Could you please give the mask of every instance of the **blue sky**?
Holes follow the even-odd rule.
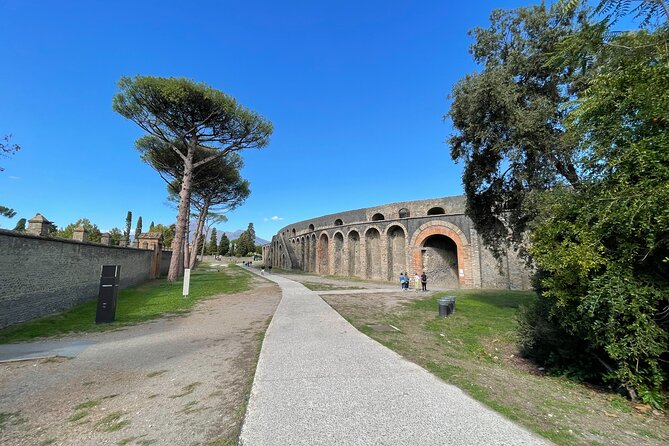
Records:
[[[48,1],[0,0],[0,136],[10,132],[23,149],[11,158],[0,158],[0,204],[16,209],[15,219],[0,218],[0,227],[12,229],[19,217],[30,218],[39,212],[62,227],[85,216],[104,230],[123,226],[128,209],[136,218],[141,215],[146,229],[150,222],[169,224],[175,221],[176,211],[165,204],[165,184],[158,174],[140,160],[133,142],[143,134],[139,127],[113,112],[111,105],[117,82],[122,75],[184,76],[222,90],[273,122],[275,130],[268,148],[242,153],[246,163],[242,173],[251,183],[252,195],[242,207],[228,214],[229,222],[218,227],[222,230],[244,229],[253,221],[258,236],[267,239],[288,223],[331,213],[387,203],[462,194],[461,166],[451,161],[445,141],[452,130],[442,118],[448,109],[447,97],[454,82],[475,68],[467,49],[471,42],[467,30],[485,25],[493,7],[511,8],[531,3],[527,1],[464,2],[440,1],[192,1]]]

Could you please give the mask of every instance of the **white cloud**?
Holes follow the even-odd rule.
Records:
[[[7,177],[11,180],[20,180],[21,178],[22,177],[12,176]]]
[[[279,221],[283,220],[283,217],[276,216],[272,216],[271,219],[273,221]]]

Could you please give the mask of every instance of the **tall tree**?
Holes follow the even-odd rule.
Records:
[[[174,238],[175,230],[176,229],[174,224],[168,225],[156,224],[153,231],[161,234],[163,238],[163,244],[167,247],[171,246]]]
[[[193,172],[200,167],[228,153],[250,148],[262,148],[268,144],[272,128],[271,123],[255,113],[239,105],[235,99],[209,86],[182,78],[137,77],[133,78],[123,77],[119,82],[120,92],[114,96],[113,109],[123,116],[133,121],[149,134],[168,144],[178,156],[183,167],[177,220],[173,254],[167,280],[175,281],[179,274],[179,260],[183,258],[184,243],[187,227]],[[201,147],[209,148],[212,154],[195,162],[195,152]]]
[[[132,212],[127,210],[127,214],[125,222],[125,224],[126,222],[124,235],[126,240],[129,242],[130,240],[130,234],[132,222]]]
[[[217,253],[222,256],[224,256],[228,254],[230,249],[230,241],[225,232],[221,234],[221,235],[219,243],[218,251]]]
[[[155,226],[153,221],[151,221],[149,229],[149,232],[154,232],[154,228]]]
[[[142,217],[140,216],[137,221],[135,232],[135,239],[137,239],[142,232]]]
[[[567,184],[574,188],[580,187],[576,160],[578,156],[576,145],[565,132],[563,123],[574,88],[573,70],[568,67],[560,71],[553,70],[547,63],[561,40],[575,32],[575,20],[585,18],[573,11],[566,15],[546,8],[545,4],[510,11],[496,10],[491,13],[489,28],[477,28],[470,32],[475,40],[470,49],[475,61],[483,66],[481,72],[468,75],[456,84],[451,95],[452,105],[447,115],[452,121],[455,132],[449,139],[452,159],[464,163],[463,183],[467,200],[466,212],[471,217],[485,244],[499,257],[510,243],[522,250],[525,246],[525,232],[537,211],[533,199],[536,192],[550,189],[559,184]]]
[[[211,232],[209,245],[207,249],[207,254],[211,255],[215,255],[217,253],[218,247],[218,240],[216,228],[212,228]]]
[[[123,235],[123,233],[121,229],[114,227],[116,228],[112,228],[109,232],[112,245],[116,246],[120,245],[120,241]]]
[[[610,23],[615,23],[620,17],[632,14],[637,19],[642,19],[642,26],[647,26],[651,24],[653,18],[657,18],[664,17],[665,21],[669,18],[669,3],[665,0],[599,0],[597,5],[593,11],[593,15],[604,15],[604,20]],[[561,0],[558,4],[563,11],[571,11],[575,9],[580,5],[587,2],[584,0]]]
[[[227,221],[221,214],[234,209],[242,204],[250,194],[249,183],[241,177],[240,170],[243,165],[242,157],[237,153],[229,153],[210,162],[195,171],[193,175],[191,201],[192,214],[197,220],[194,236],[196,237],[205,232],[205,226]],[[136,144],[143,160],[155,168],[168,183],[168,200],[179,202],[178,193],[181,187],[179,181],[182,175],[182,169],[177,157],[168,145],[153,137],[145,137],[139,139]],[[193,244],[186,263],[190,269],[194,267],[197,250]],[[198,160],[210,156],[211,150],[202,148],[195,152],[194,160]]]

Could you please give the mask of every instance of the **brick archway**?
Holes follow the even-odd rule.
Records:
[[[457,254],[458,282],[460,287],[469,288],[474,287],[473,274],[471,260],[470,245],[464,233],[455,225],[447,222],[433,221],[420,226],[415,232],[411,239],[410,247],[412,266],[414,272],[418,272],[423,271],[422,249],[427,239],[434,235],[439,235],[446,236],[454,242],[457,248]]]

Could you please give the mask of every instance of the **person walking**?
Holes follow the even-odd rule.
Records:
[[[416,272],[413,279],[414,285],[415,290],[416,292],[420,290],[420,277],[417,272]]]
[[[403,272],[401,272],[399,278],[400,283],[401,287],[401,288],[404,292],[405,286],[405,279],[406,279]]]
[[[426,287],[427,283],[427,276],[425,272],[423,270],[421,277],[422,292],[423,291],[427,291]]]

